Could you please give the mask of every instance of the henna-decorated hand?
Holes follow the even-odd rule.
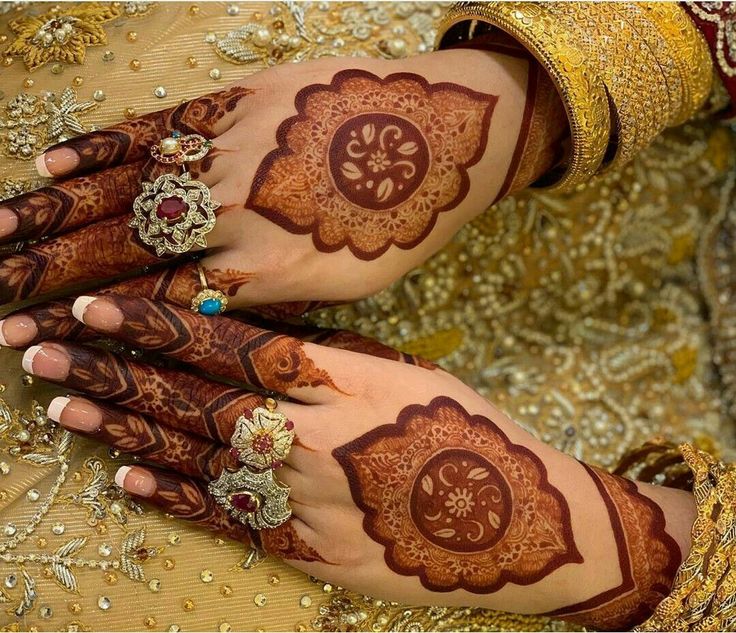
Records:
[[[177,516],[255,543],[308,573],[376,597],[414,603],[480,606],[522,612],[545,612],[601,628],[622,629],[643,620],[667,592],[689,543],[689,528],[694,518],[694,499],[685,492],[630,482],[580,463],[537,441],[476,393],[440,369],[349,333],[326,333],[307,342],[223,317],[203,317],[184,309],[142,299],[111,296],[77,299],[74,312],[88,327],[130,345],[169,357],[230,381],[228,385],[178,371],[139,364],[105,352],[69,343],[47,342],[26,351],[24,369],[94,398],[57,398],[49,407],[49,416],[67,428],[95,438],[154,464],[121,468],[116,479],[127,491]],[[250,534],[209,498],[206,483],[236,463],[227,446],[237,418],[264,401],[256,388],[289,396],[279,409],[295,423],[296,443],[277,476],[291,488],[292,519],[281,528]]]
[[[214,199],[222,203],[204,262],[210,286],[231,295],[231,308],[280,302],[350,300],[380,290],[438,250],[459,227],[501,195],[527,185],[556,160],[557,140],[567,132],[564,111],[547,77],[517,49],[502,43],[490,50],[448,50],[397,61],[345,58],[286,65],[258,73],[223,91],[56,145],[39,158],[40,171],[57,179],[48,186],[0,204],[0,242],[50,238],[0,260],[0,305],[84,282],[108,280],[159,261],[128,226],[133,201],[141,190],[140,182],[165,168],[150,161],[149,148],[173,130],[206,135],[215,146],[202,161],[190,163],[190,171],[210,188]],[[178,285],[165,291],[166,301],[188,306],[200,285],[192,266],[118,287],[116,291],[144,295],[175,279]]]

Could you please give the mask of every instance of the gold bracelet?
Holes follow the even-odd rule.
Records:
[[[571,132],[571,154],[563,172],[548,186],[552,189],[569,189],[592,178],[601,165],[608,145],[611,129],[610,111],[604,83],[587,62],[585,52],[569,32],[560,27],[545,6],[532,2],[512,3],[493,1],[459,3],[451,8],[439,28],[439,42],[444,34],[456,24],[467,21],[474,21],[492,25],[508,33],[529,50],[549,74],[559,93],[566,110]]]
[[[651,617],[637,627],[634,631],[734,631],[736,617],[736,464],[726,464],[716,461],[710,454],[683,443],[680,450],[694,477],[693,493],[696,501],[698,514],[692,529],[692,546],[689,554],[678,570],[671,592],[656,608]]]

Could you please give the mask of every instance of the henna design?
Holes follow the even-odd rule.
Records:
[[[499,427],[486,417],[468,414],[462,406],[448,397],[437,397],[428,406],[412,405],[402,409],[395,424],[381,426],[332,452],[345,471],[355,503],[365,514],[363,526],[368,536],[385,547],[385,563],[399,575],[418,576],[425,588],[440,592],[462,589],[475,593],[493,593],[509,582],[524,585],[535,583],[565,564],[584,562],[573,539],[568,503],[560,492],[549,483],[544,463],[526,447],[511,443]]]
[[[251,394],[187,373],[138,363],[102,350],[70,344],[47,343],[69,356],[70,370],[68,377],[61,382],[64,386],[122,405],[162,424],[229,445],[238,418],[258,406],[264,406],[264,398],[257,394]]]
[[[251,534],[245,526],[229,515],[225,509],[218,505],[207,490],[206,486],[197,480],[181,477],[173,473],[162,470],[147,468],[156,478],[156,490],[152,497],[142,498],[177,518],[183,519],[248,544],[252,542]]]
[[[653,501],[639,492],[634,482],[582,464],[593,480],[607,508],[617,548],[622,579],[619,585],[583,602],[546,614],[602,630],[629,630],[646,619],[654,609],[668,594],[681,561],[681,553],[677,542],[665,531],[665,518],[662,509]]]
[[[28,249],[22,253],[7,258],[0,263],[0,303],[23,299],[77,283],[114,277],[124,271],[158,262],[157,258],[142,247],[128,227],[129,216],[120,216],[105,220],[66,236],[62,236]]]
[[[232,112],[242,99],[255,91],[234,85],[227,90],[202,96],[170,109],[151,113],[130,121],[126,121],[106,129],[76,137],[48,148],[47,153],[61,147],[73,149],[78,155],[80,160],[79,164],[73,171],[77,173],[140,160],[147,157],[151,146],[174,130],[178,130],[185,134],[199,133],[209,138],[216,136],[215,125],[228,113]]]
[[[142,415],[98,402],[94,402],[102,416],[102,425],[93,433],[76,432],[87,435],[109,446],[186,475],[204,479],[208,481],[217,478],[225,468],[235,468],[238,464],[237,460],[221,443],[214,443],[200,436],[192,434],[150,421]]]
[[[140,182],[142,175],[142,163],[138,162],[110,169],[106,171],[61,182],[3,201],[1,205],[14,211],[18,219],[18,229],[8,238],[16,240],[39,237],[71,230],[113,216],[129,212],[136,195],[140,192]]]
[[[325,386],[339,391],[327,372],[319,368],[305,354],[303,341],[277,334],[226,317],[202,317],[190,311],[144,300],[117,296],[108,298],[124,313],[123,325],[115,336],[135,345],[159,352],[197,366],[207,372],[247,383],[253,386],[283,393],[295,388]]]
[[[278,148],[267,155],[257,171],[247,206],[292,233],[311,233],[316,249],[330,253],[346,246],[359,259],[372,260],[384,253],[392,244],[406,250],[415,247],[432,231],[439,213],[453,209],[466,197],[470,187],[467,170],[483,157],[491,118],[498,97],[449,83],[430,84],[421,76],[409,73],[392,74],[383,79],[362,70],[347,70],[336,73],[330,85],[314,84],[301,90],[294,101],[298,114],[282,123],[277,133]]]
[[[306,562],[319,562],[330,564],[313,548],[302,539],[291,521],[290,521],[277,528],[264,530],[258,533],[262,548],[270,554],[275,555],[285,560],[290,560]]]

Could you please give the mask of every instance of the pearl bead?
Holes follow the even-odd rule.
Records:
[[[271,40],[271,34],[269,30],[265,28],[260,28],[253,34],[252,39],[253,42],[256,46],[263,47],[267,46]]]

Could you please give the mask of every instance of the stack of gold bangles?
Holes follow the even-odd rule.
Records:
[[[288,502],[290,488],[278,480],[275,473],[289,454],[294,438],[293,423],[276,410],[277,402],[271,398],[266,398],[265,407],[254,408],[250,418],[242,416],[237,420],[235,430],[231,438],[231,452],[242,465],[237,469],[224,471],[217,480],[211,482],[208,489],[218,503],[226,509],[228,513],[240,522],[255,530],[275,528],[288,521],[292,513]]]
[[[587,181],[600,171],[619,167],[628,161],[666,128],[686,121],[701,107],[710,92],[712,80],[712,64],[706,42],[678,3],[508,2],[459,2],[449,11],[439,29],[438,44],[440,48],[500,29],[514,37],[531,52],[546,70],[556,86],[566,109],[570,126],[571,144],[569,156],[562,167],[547,175],[536,184],[557,189],[569,189]]]

